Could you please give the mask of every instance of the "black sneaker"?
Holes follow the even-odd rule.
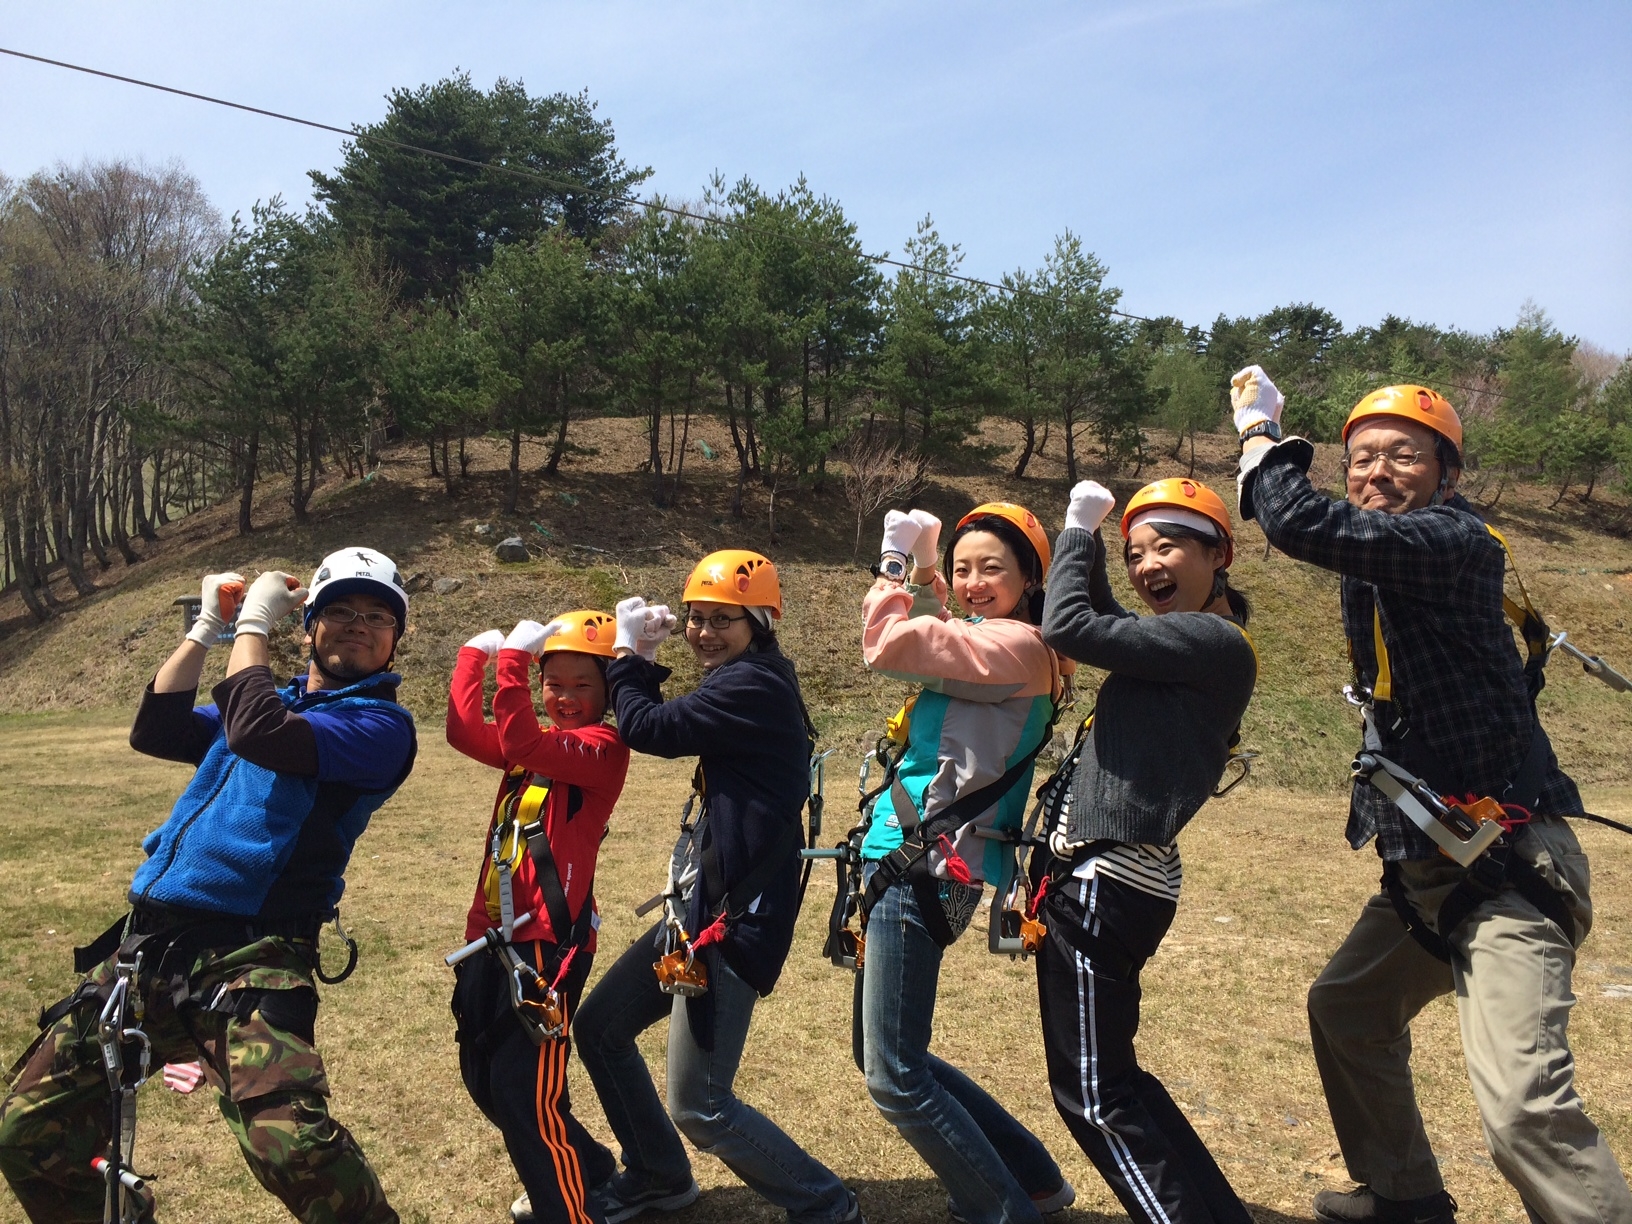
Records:
[[[690,1176],[684,1184],[658,1185],[625,1170],[615,1175],[593,1191],[602,1209],[608,1224],[617,1224],[635,1218],[647,1210],[673,1212],[691,1205],[700,1196],[700,1187]]]
[[[1348,1192],[1322,1191],[1315,1196],[1313,1208],[1316,1219],[1334,1224],[1453,1224],[1458,1205],[1452,1196],[1444,1190],[1425,1196],[1404,1200],[1387,1199],[1364,1185]]]

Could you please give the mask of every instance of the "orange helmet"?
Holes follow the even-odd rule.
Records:
[[[961,530],[973,520],[986,516],[994,516],[1004,519],[1019,529],[1033,546],[1040,562],[1043,578],[1047,575],[1051,560],[1051,549],[1047,536],[1036,517],[1023,506],[1008,502],[989,502],[977,506],[962,517],[955,526],[955,531]]]
[[[782,615],[782,600],[779,579],[775,565],[764,556],[748,550],[726,549],[709,554],[698,563],[688,578],[683,594],[683,602],[708,601],[748,607],[761,606],[770,608],[773,617],[780,619]]]
[[[616,635],[616,619],[611,615],[595,610],[579,610],[562,614],[555,619],[565,627],[547,639],[542,647],[545,654],[555,651],[575,652],[608,658],[615,658],[614,643]]]
[[[1133,518],[1146,511],[1158,508],[1174,508],[1200,515],[1215,524],[1221,532],[1226,546],[1226,567],[1233,559],[1233,531],[1229,513],[1222,499],[1202,483],[1188,478],[1167,478],[1152,482],[1139,490],[1129,501],[1121,520],[1120,527],[1122,538],[1128,538]]]
[[[1395,385],[1381,388],[1365,396],[1348,415],[1342,431],[1342,439],[1346,445],[1350,434],[1360,419],[1377,416],[1399,417],[1427,427],[1447,440],[1461,452],[1463,429],[1457,413],[1445,398],[1429,388],[1416,385]]]

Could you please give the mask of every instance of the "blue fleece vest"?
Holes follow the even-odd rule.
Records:
[[[245,916],[259,916],[269,893],[287,868],[308,818],[321,803],[334,823],[322,869],[301,886],[300,910],[324,917],[335,909],[344,889],[343,872],[354,845],[372,817],[407,776],[413,761],[412,739],[403,769],[388,789],[368,791],[341,783],[279,773],[245,760],[230,751],[224,728],[219,728],[195,774],[163,824],[143,840],[148,859],[137,870],[129,892],[132,902],[148,901]],[[278,690],[285,706],[297,712],[320,704],[325,714],[369,706],[399,714],[412,727],[412,715],[398,703],[357,693],[397,677],[377,675],[352,688],[307,695],[293,686]]]

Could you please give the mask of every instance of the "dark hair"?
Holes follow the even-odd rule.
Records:
[[[1244,627],[1250,616],[1250,604],[1245,595],[1229,585],[1227,567],[1221,567],[1214,572],[1214,584],[1209,600],[1224,596],[1227,600],[1232,614]],[[1194,527],[1174,523],[1160,522],[1159,532],[1162,537],[1174,540],[1194,540],[1213,547],[1227,547],[1226,542],[1218,536],[1209,535]],[[1124,564],[1129,560],[1130,542],[1125,539],[1123,548]]]
[[[979,531],[994,535],[1012,551],[1019,562],[1028,590],[1017,607],[1023,607],[1031,624],[1041,624],[1045,598],[1042,563],[1037,551],[1025,533],[1007,519],[995,515],[987,514],[970,520],[957,529],[948,545],[943,560],[943,575],[950,586],[953,576],[954,555],[957,542],[968,534]]]

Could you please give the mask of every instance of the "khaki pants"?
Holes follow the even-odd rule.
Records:
[[[1403,926],[1385,893],[1368,900],[1355,926],[1309,991],[1309,1010],[1314,1051],[1335,1130],[1350,1176],[1390,1199],[1429,1195],[1444,1187],[1414,1096],[1410,1064],[1410,1021],[1429,1001],[1455,990],[1464,1055],[1489,1150],[1500,1172],[1517,1190],[1532,1219],[1547,1224],[1632,1223],[1632,1193],[1602,1134],[1586,1114],[1573,1085],[1574,1065],[1567,1039],[1575,949],[1555,925],[1511,888],[1475,910],[1451,937],[1456,963],[1448,966],[1424,951]],[[1538,820],[1519,844],[1524,855],[1566,896],[1580,940],[1591,924],[1588,861],[1564,819]],[[1412,902],[1430,921],[1462,873],[1449,859],[1401,863],[1401,879]]]

